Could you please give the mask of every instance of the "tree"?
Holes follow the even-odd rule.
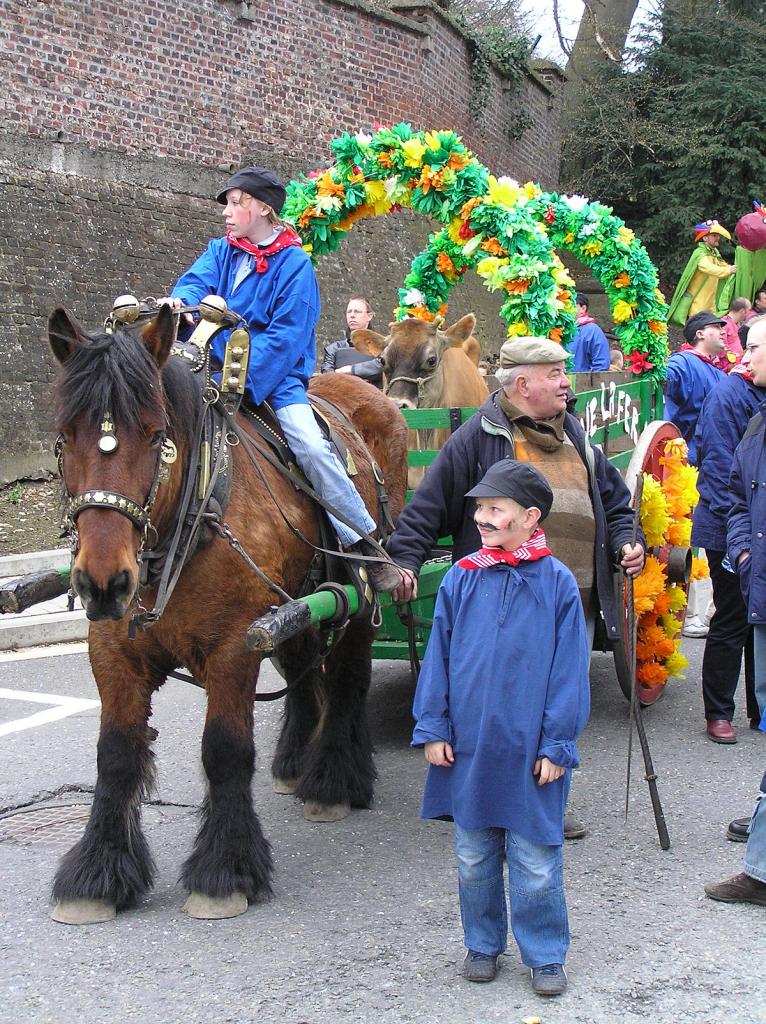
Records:
[[[766,190],[766,153],[761,112],[766,101],[766,26],[761,5],[749,5],[750,16],[741,15],[742,3],[721,4],[711,0],[670,0],[653,16],[630,56],[630,64],[604,66],[584,90],[584,102],[570,123],[571,131],[563,146],[567,158],[563,186],[600,198],[637,230],[659,264],[664,280],[674,281],[690,252],[692,224],[713,216],[732,229],[739,217],[750,210],[751,199],[764,197]]]

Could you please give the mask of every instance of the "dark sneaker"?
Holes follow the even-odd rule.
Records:
[[[567,977],[562,964],[551,964],[531,969],[532,987],[536,994],[544,996],[554,996],[562,994],[567,991]]]
[[[727,828],[726,836],[729,840],[737,842],[747,842],[748,838],[748,832],[751,821],[751,817],[742,817],[744,818],[735,819],[730,822]]]
[[[469,950],[465,958],[463,968],[463,976],[468,980],[474,982],[490,982],[496,977],[498,970],[498,957]]]
[[[704,889],[707,896],[712,899],[724,902],[744,902],[766,907],[766,883],[758,880],[744,873],[741,873],[720,883],[712,883],[705,885]]]
[[[573,814],[567,811],[564,817],[564,838],[567,840],[579,839],[585,836],[587,831],[585,825]]]

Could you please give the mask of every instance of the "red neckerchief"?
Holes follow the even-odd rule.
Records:
[[[253,243],[244,238],[240,239],[234,238],[230,232],[226,232],[226,240],[231,246],[245,252],[254,257],[256,273],[264,273],[268,268],[268,262],[266,257],[291,246],[302,246],[302,242],[298,234],[290,228],[285,227],[273,242],[263,247]]]
[[[712,364],[713,365],[717,365],[714,359],[707,355],[701,352],[693,346],[687,343],[685,343],[680,347],[679,352],[690,352],[702,360]]]
[[[754,379],[751,373],[745,367],[740,364],[736,364],[730,369],[730,374],[736,374],[742,376],[749,382],[754,383]]]
[[[576,323],[581,326],[591,323],[596,323],[595,319],[587,313],[580,315],[576,316]]]
[[[476,552],[458,561],[458,566],[465,569],[478,569],[487,568],[497,564],[505,564],[516,566],[523,561],[535,561],[553,554],[548,547],[544,532],[539,527],[527,543],[512,551],[505,550],[500,548],[482,547]]]

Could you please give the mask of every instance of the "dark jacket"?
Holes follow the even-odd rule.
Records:
[[[473,518],[475,501],[464,497],[466,492],[476,485],[489,467],[501,459],[514,456],[512,425],[497,404],[495,391],[484,403],[479,410],[449,438],[398,519],[396,530],[388,542],[389,555],[400,565],[417,573],[438,538],[452,535],[454,562],[482,545]],[[613,575],[621,548],[632,541],[633,515],[629,490],[616,468],[611,465],[600,450],[590,445],[578,420],[570,414],[565,414],[564,429],[587,467],[596,528],[595,547],[596,588],[607,636],[611,642],[622,634],[622,615],[617,606]],[[646,546],[639,529],[638,542]]]
[[[694,437],[699,471],[698,484],[699,502],[695,509],[691,539],[693,545],[720,552],[726,551],[727,518],[729,511],[729,480],[734,452],[745,433],[749,422],[766,398],[766,389],[758,387],[740,373],[734,372],[724,378],[705,399]]]
[[[342,339],[325,345],[323,361],[320,369],[322,373],[335,372],[339,365],[345,365],[352,364],[351,374],[366,380],[382,389],[383,379],[382,361],[377,357],[364,359],[362,353],[357,353],[349,340]],[[359,357],[358,361],[349,359],[339,359],[339,354],[349,352]]]
[[[766,623],[766,452],[764,448],[766,437],[766,424],[764,420],[766,405],[764,401],[759,412],[750,422],[745,434],[735,453],[729,485],[731,507],[728,518],[728,554],[731,565],[738,571],[743,596],[747,605],[749,623],[758,625]],[[738,566],[739,555],[748,550],[751,555]]]

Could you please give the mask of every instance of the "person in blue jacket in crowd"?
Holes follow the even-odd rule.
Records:
[[[570,939],[563,881],[564,812],[573,769],[579,764],[576,740],[589,718],[589,647],[578,586],[572,572],[551,553],[540,525],[553,505],[553,492],[542,473],[527,463],[506,458],[496,462],[465,496],[476,500],[475,520],[483,547],[460,560],[446,573],[437,595],[434,622],[415,695],[413,746],[424,746],[428,767],[421,817],[454,821],[461,914],[467,951],[462,972],[469,982],[493,981],[507,938],[507,907],[503,880],[504,862],[508,863],[511,924],[524,964],[531,969],[533,990],[541,995],[559,995],[568,987],[564,965]]]
[[[702,687],[707,736],[716,743],[736,743],[736,732],[732,722],[735,707],[734,698],[739,678],[743,652],[750,632],[747,613],[738,579],[726,560],[727,518],[730,510],[729,481],[734,453],[745,433],[749,422],[766,398],[766,387],[757,385],[750,370],[751,360],[766,342],[766,317],[753,329],[754,335],[743,355],[742,364],[723,376],[705,399],[697,425],[694,440],[699,473],[698,482],[699,501],[694,511],[692,545],[705,548],[712,582],[715,610],[706,640],[702,666]],[[752,690],[751,657],[746,656],[746,684],[748,716],[757,728],[760,719]]]
[[[708,312],[700,312],[689,318],[683,329],[685,343],[678,352],[671,355],[667,364],[665,389],[664,418],[677,426],[688,446],[688,457],[690,462],[696,466],[696,450],[694,435],[702,406],[707,395],[725,376],[714,361],[724,348],[723,335],[724,321]]]
[[[316,362],[316,327],[320,311],[319,291],[314,271],[297,233],[278,220],[287,192],[274,173],[264,167],[247,167],[236,172],[216,198],[223,208],[226,236],[212,240],[204,252],[178,280],[168,301],[176,308],[195,304],[210,293],[223,296],[228,306],[247,320],[252,336],[245,391],[253,405],[269,402],[301,469],[317,492],[362,532],[372,534],[377,526],[316,422],[307,398],[307,387]],[[343,548],[379,558],[379,550],[334,516],[330,517]],[[383,560],[369,563],[369,576],[376,590],[392,590],[401,579],[394,565]],[[222,360],[225,340],[221,333],[213,341],[213,353]]]
[[[610,354],[609,343],[603,331],[589,312],[589,297],[579,293],[576,297],[576,317],[577,329],[570,346],[572,358],[571,372],[609,371],[610,367]]]
[[[728,556],[739,575],[748,618],[754,630],[755,644],[755,694],[761,716],[760,729],[766,733],[766,537],[766,401],[753,418],[735,454],[730,481],[731,508],[728,519]],[[704,886],[707,897],[724,902],[743,902],[766,907],[766,772],[764,774],[752,819],[736,819],[728,827],[746,825],[745,836],[747,843],[742,872],[720,883],[710,883]],[[766,387],[766,317],[752,326],[747,339],[748,349],[759,337],[764,340],[750,349],[749,370],[757,386]]]

